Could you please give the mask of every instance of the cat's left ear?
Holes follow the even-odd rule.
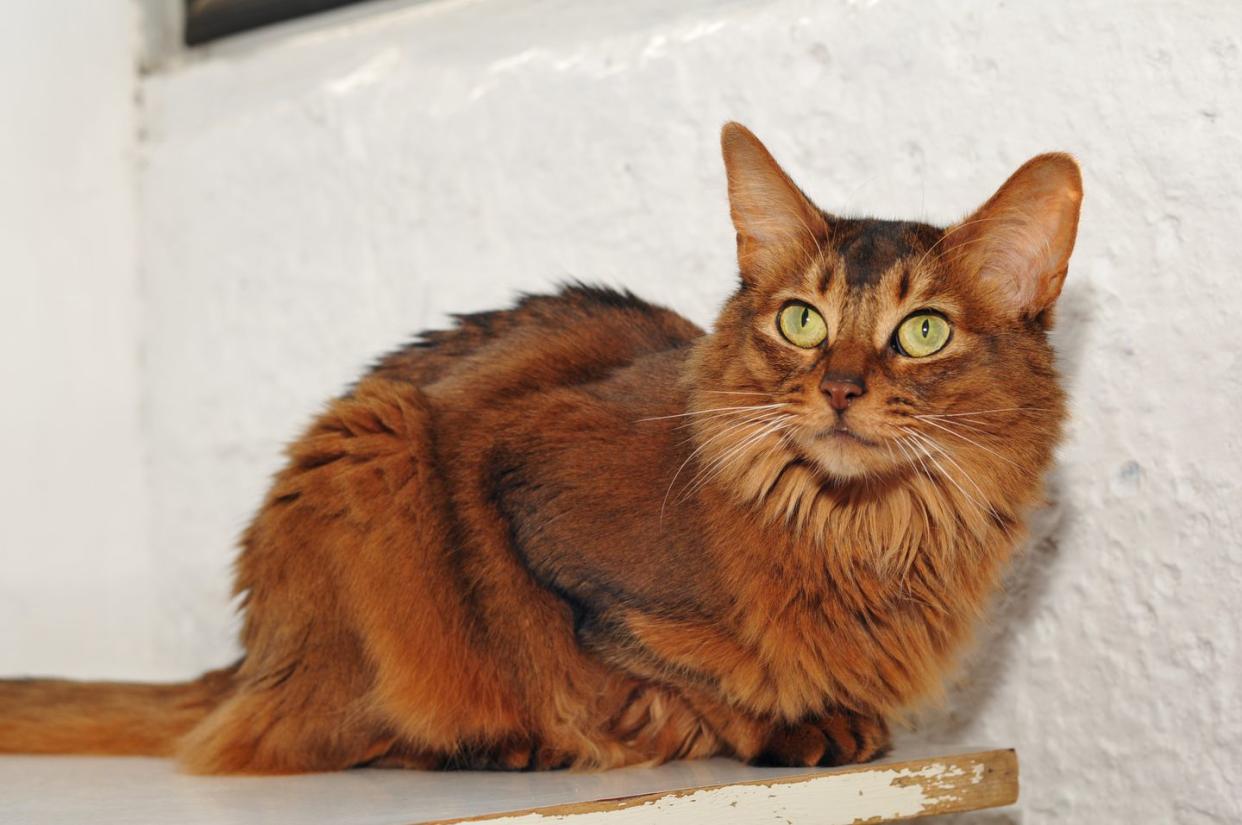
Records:
[[[1020,167],[978,211],[945,232],[948,245],[956,254],[957,264],[984,286],[1000,309],[1025,318],[1038,318],[1051,308],[1061,292],[1075,242],[1082,195],[1082,181],[1078,165],[1069,154],[1051,153],[1037,156]]]
[[[722,152],[726,168],[731,215],[737,234],[737,249],[739,266],[744,282],[752,282],[765,272],[788,266],[790,261],[804,261],[811,252],[821,247],[828,234],[828,226],[823,214],[801,191],[781,168],[763,144],[746,127],[731,121],[723,127],[721,135]]]

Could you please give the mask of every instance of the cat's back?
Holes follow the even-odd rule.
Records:
[[[703,334],[701,329],[678,313],[642,300],[629,292],[574,283],[551,295],[525,295],[511,309],[456,315],[453,329],[424,332],[415,341],[379,359],[367,377],[414,384],[434,396],[449,397],[468,392],[471,396],[520,395],[530,391],[594,382],[646,355],[683,347]]]

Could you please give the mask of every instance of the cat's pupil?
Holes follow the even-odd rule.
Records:
[[[806,327],[809,321],[809,309],[804,307],[801,317],[800,324],[802,327]]]
[[[921,329],[921,333],[923,337],[928,337],[930,330],[930,324],[928,319],[924,319],[922,323]]]

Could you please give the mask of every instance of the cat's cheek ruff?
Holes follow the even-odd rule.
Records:
[[[1041,486],[1036,476],[1016,477],[1002,473],[983,475],[988,465],[975,455],[957,457],[977,475],[987,495],[978,507],[958,489],[918,473],[875,487],[830,484],[814,466],[797,459],[771,473],[754,502],[766,523],[788,537],[789,548],[772,560],[782,563],[771,571],[771,579],[738,577],[746,586],[738,601],[752,608],[739,622],[765,614],[764,600],[784,591],[790,579],[829,566],[827,578],[804,579],[804,587],[825,588],[820,605],[829,612],[813,620],[827,623],[823,637],[785,638],[780,628],[753,631],[768,654],[799,666],[789,671],[816,675],[833,701],[892,712],[941,690],[940,679],[971,623],[977,618],[1013,546],[1022,539],[1021,520],[1038,499]],[[807,712],[794,687],[784,682],[765,700],[782,713]],[[902,651],[902,662],[843,654],[858,649]],[[868,620],[837,608],[864,604]]]

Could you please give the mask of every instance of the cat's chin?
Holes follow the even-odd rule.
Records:
[[[806,455],[812,459],[823,473],[836,481],[846,482],[874,475],[883,469],[884,462],[880,458],[878,444],[854,432],[838,429],[829,429],[816,432],[802,444]]]
[[[833,480],[839,482],[847,482],[865,478],[871,471],[866,463],[847,456],[837,455],[816,455],[815,461],[821,471]]]

